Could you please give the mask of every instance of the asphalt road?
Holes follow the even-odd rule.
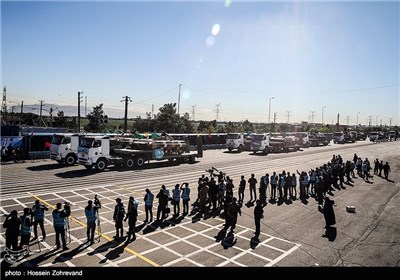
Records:
[[[326,147],[309,148],[302,151],[281,154],[255,155],[248,152],[230,153],[224,150],[205,150],[204,157],[191,164],[171,165],[163,162],[155,162],[140,170],[128,170],[113,168],[100,173],[89,171],[81,166],[62,167],[50,160],[30,161],[1,165],[1,212],[7,213],[14,209],[21,211],[23,207],[32,205],[36,197],[51,206],[65,200],[73,203],[73,218],[70,222],[71,241],[69,251],[50,251],[55,242],[49,210],[46,216],[46,229],[49,237],[41,245],[42,252],[38,251],[38,245],[32,244],[32,255],[12,265],[17,266],[173,266],[292,266],[299,267],[322,266],[400,266],[400,260],[400,198],[399,194],[400,180],[400,141],[394,142],[374,143],[364,141],[353,144],[331,144]],[[332,198],[335,202],[336,226],[327,233],[323,216],[319,211],[314,198],[276,203],[269,203],[265,208],[261,228],[262,233],[258,241],[253,239],[254,231],[253,207],[243,206],[234,237],[222,236],[223,219],[212,215],[200,216],[195,213],[177,218],[170,218],[164,223],[144,224],[143,197],[147,187],[156,194],[163,183],[171,190],[178,183],[189,182],[192,190],[191,201],[195,200],[197,192],[197,180],[207,169],[214,167],[226,173],[234,180],[236,194],[241,174],[248,179],[253,172],[258,180],[265,173],[309,170],[330,161],[333,154],[340,154],[344,160],[351,160],[354,153],[373,162],[375,158],[389,162],[391,169],[389,180],[375,176],[370,184],[360,178],[355,178],[353,185],[345,185],[345,189],[334,191]],[[122,242],[113,242],[114,228],[112,221],[112,213],[116,197],[121,197],[125,205],[130,194],[141,202],[137,227],[137,240],[124,247]],[[83,244],[86,239],[85,218],[83,212],[87,200],[92,198],[97,193],[103,202],[102,215],[102,237],[100,242],[90,246]],[[356,213],[345,212],[348,205],[356,206]],[[0,250],[4,251],[4,233],[2,228]],[[249,197],[248,187],[245,194],[245,202]],[[52,252],[44,257],[43,252]]]

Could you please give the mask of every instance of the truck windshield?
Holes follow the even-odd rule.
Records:
[[[62,135],[55,135],[52,140],[51,144],[58,145],[60,145],[62,142],[64,138],[64,136]]]
[[[91,148],[94,141],[94,138],[82,138],[80,142],[80,146],[84,148]]]
[[[255,141],[260,141],[264,140],[264,135],[252,135],[252,139],[250,140]]]
[[[227,139],[238,139],[239,138],[239,134],[228,134],[227,137]]]

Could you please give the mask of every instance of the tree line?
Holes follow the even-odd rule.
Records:
[[[247,120],[240,122],[217,122],[216,120],[208,121],[196,121],[190,120],[190,116],[187,112],[182,115],[177,114],[177,103],[168,103],[160,107],[158,113],[153,115],[147,113],[145,118],[138,116],[133,119],[128,119],[127,133],[163,132],[170,133],[211,133],[250,132],[254,133],[273,132],[306,131],[317,131],[331,133],[338,130],[337,125],[314,126],[305,122],[302,126],[285,123],[253,123]],[[81,120],[83,126],[79,131],[90,132],[124,132],[124,120],[108,118],[103,109],[103,103],[91,108],[94,109]],[[78,131],[76,116],[72,117],[65,116],[63,111],[59,111],[51,120],[48,116],[42,116],[42,118],[35,114],[31,113],[14,114],[10,122],[32,126],[43,126],[62,127],[67,128],[74,132]],[[384,126],[373,126],[369,127],[362,127],[362,131],[368,133],[371,131],[387,131],[392,129]],[[345,127],[345,129],[353,130]]]

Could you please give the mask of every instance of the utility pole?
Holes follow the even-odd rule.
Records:
[[[23,100],[21,103],[21,115],[23,114]],[[21,117],[22,117],[23,116],[21,116]]]
[[[152,104],[151,118],[152,120],[154,116],[154,104]]]
[[[133,101],[129,98],[131,97],[126,96],[122,98],[126,98],[123,100],[121,100],[121,102],[125,101],[125,109],[124,124],[124,133],[128,132],[127,131],[127,123],[128,107],[128,101],[131,102]]]
[[[369,127],[371,127],[372,117],[374,116],[370,115],[369,118]]]
[[[52,115],[54,110],[57,110],[59,108],[55,108],[53,111],[53,108],[50,108],[49,115],[50,113],[50,127],[52,127],[53,116]]]
[[[195,119],[195,106],[197,105],[192,105],[192,121],[196,120]]]
[[[80,127],[81,129],[80,122],[80,102],[82,102],[82,99],[81,94],[83,94],[83,90],[82,92],[78,92],[78,121],[77,119],[78,124],[77,122],[78,127],[77,130],[79,134],[80,131]]]
[[[178,99],[178,116],[180,112],[180,98],[181,88],[182,84],[179,84],[179,88]]]
[[[87,96],[85,96],[85,118],[87,115]]]
[[[268,120],[268,124],[270,124],[270,119],[271,105],[271,100],[275,98],[274,97],[270,97],[269,100],[269,111]]]
[[[276,122],[277,112],[275,112],[274,115],[274,125]]]
[[[376,119],[375,125],[378,126],[378,120],[379,114],[378,116],[377,114]]]
[[[4,86],[3,91],[2,107],[1,109],[3,114],[3,120],[7,119],[6,118],[7,107],[6,96],[6,86]]]
[[[357,128],[359,124],[358,120],[359,122],[359,116],[360,112],[357,112],[357,122],[356,124]]]
[[[347,126],[349,126],[349,117],[351,116],[348,115],[346,116],[347,120]]]
[[[42,108],[44,104],[43,105],[44,100],[39,100],[40,102],[40,119],[42,119]]]
[[[392,116],[390,119],[389,117],[389,125],[391,128],[392,124],[392,118],[393,120]]]
[[[324,122],[324,110],[326,107],[327,106],[323,106],[322,109],[322,119],[321,123],[323,126]]]
[[[315,123],[314,122],[314,115],[315,111],[311,111],[311,124]]]

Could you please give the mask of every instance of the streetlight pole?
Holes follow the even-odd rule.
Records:
[[[270,125],[270,119],[271,105],[271,100],[275,98],[274,97],[270,97],[269,100],[269,111],[268,122]]]
[[[326,106],[323,106],[322,109],[322,126],[324,123],[324,108],[326,108]]]
[[[181,88],[182,84],[179,84],[179,88],[178,99],[178,105],[177,112],[179,116],[180,110],[180,98]]]

